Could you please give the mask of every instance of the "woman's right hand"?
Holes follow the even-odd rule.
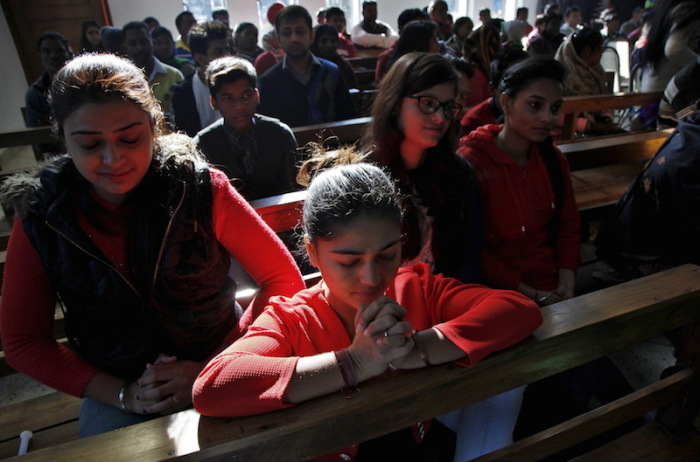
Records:
[[[412,329],[411,323],[403,321],[407,310],[389,297],[383,296],[368,305],[362,305],[355,316],[355,336],[352,344],[348,349],[357,373],[359,382],[368,379],[384,372],[392,361],[396,362],[407,356],[413,348],[413,341],[408,334]]]

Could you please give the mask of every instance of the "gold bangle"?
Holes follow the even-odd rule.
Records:
[[[432,364],[430,362],[425,350],[423,348],[417,336],[418,332],[416,329],[413,329],[411,333],[415,346],[421,358],[426,365],[427,366],[431,366]]]

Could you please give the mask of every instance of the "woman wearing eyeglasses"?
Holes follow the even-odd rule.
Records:
[[[481,256],[483,249],[483,221],[479,195],[471,166],[453,151],[455,119],[461,108],[455,101],[458,77],[450,61],[437,54],[413,52],[399,58],[380,83],[372,111],[372,119],[364,138],[365,149],[371,152],[374,160],[389,171],[404,199],[405,212],[402,221],[402,266],[409,266],[420,262],[427,263],[434,273],[440,273],[466,283],[481,281]],[[457,434],[454,461],[465,461],[508,445],[512,442],[512,434],[521,405],[522,389],[517,389],[442,416],[438,420]]]
[[[421,261],[430,264],[433,270],[466,282],[480,281],[480,256],[483,246],[483,231],[479,198],[471,168],[468,163],[455,154],[453,148],[454,120],[461,107],[455,100],[458,76],[448,60],[437,54],[414,52],[402,56],[390,69],[380,84],[372,109],[372,118],[363,140],[364,148],[379,165],[386,167],[398,184],[400,192],[407,197],[403,225],[404,240],[401,250],[405,266]]]

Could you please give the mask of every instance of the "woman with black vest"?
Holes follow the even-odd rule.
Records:
[[[154,98],[142,71],[127,61],[112,55],[83,55],[66,64],[53,81],[50,98],[55,123],[68,155],[58,156],[33,173],[16,176],[3,185],[2,199],[17,214],[8,246],[0,318],[4,350],[9,363],[18,370],[58,390],[85,398],[80,415],[80,433],[84,437],[190,407],[192,383],[209,359],[239,337],[272,295],[292,295],[303,287],[300,274],[284,245],[235,191],[224,174],[209,167],[186,135],[165,135],[162,110]],[[235,299],[236,282],[228,276],[232,255],[257,282],[261,291],[243,314]],[[57,302],[64,312],[69,348],[53,340],[53,317]]]

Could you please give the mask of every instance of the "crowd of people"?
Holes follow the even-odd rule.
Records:
[[[304,6],[273,4],[266,13],[273,29],[261,36],[252,22],[234,23],[225,9],[201,23],[187,10],[176,17],[177,38],[153,16],[117,28],[86,20],[77,57],[61,33],[43,33],[37,45],[45,72],[26,92],[28,125],[53,125],[61,143],[34,147],[45,163],[2,184],[0,197],[16,215],[7,251],[0,318],[4,353],[13,367],[58,390],[84,398],[80,416],[80,435],[89,436],[195,406],[204,415],[237,416],[269,412],[337,391],[350,395],[366,380],[396,369],[412,369],[448,362],[469,368],[487,355],[526,339],[542,322],[539,307],[575,297],[581,240],[580,221],[566,158],[555,144],[564,96],[611,93],[600,60],[612,41],[628,41],[643,90],[665,90],[661,121],[679,127],[622,200],[613,222],[603,226],[599,241],[602,256],[619,278],[630,278],[689,261],[700,263],[696,253],[681,249],[698,238],[697,167],[690,155],[700,122],[693,76],[700,70],[700,5],[689,0],[657,0],[650,10],[637,9],[626,23],[611,9],[592,19],[573,6],[564,12],[550,3],[530,26],[526,7],[507,23],[481,9],[478,26],[468,17],[453,18],[444,0],[401,12],[396,31],[379,17],[377,1],[362,2],[362,20],[348,31],[345,14],[338,6],[321,10],[313,17]],[[539,409],[523,389],[516,389],[408,429],[328,455],[327,460],[368,460],[386,451],[409,460],[468,460],[510,444],[522,409]],[[301,150],[290,127],[353,119],[357,113],[349,90],[359,86],[348,60],[368,50],[378,57],[371,120],[357,145],[328,151],[318,145]],[[247,202],[306,188],[296,261],[290,236],[277,237]],[[610,364],[593,364],[542,389],[564,396],[580,391],[573,382],[595,378],[609,386],[603,402],[630,388],[623,379],[611,380]],[[619,131],[608,113],[583,113],[576,130],[587,135]],[[238,267],[260,288],[248,307],[237,304]],[[52,340],[52,325],[56,303],[64,310],[69,347]],[[305,288],[299,268],[317,267],[322,281]],[[656,125],[659,104],[639,113],[647,127]],[[436,448],[440,431],[453,436],[454,448]]]

